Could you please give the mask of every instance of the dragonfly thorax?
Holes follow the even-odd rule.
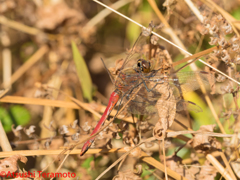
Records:
[[[150,70],[151,66],[151,65],[149,61],[143,59],[139,59],[137,62],[137,71],[139,71],[145,73],[149,73],[151,69]]]

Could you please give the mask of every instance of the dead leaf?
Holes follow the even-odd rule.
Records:
[[[210,162],[206,160],[203,165],[199,174],[199,175],[198,179],[209,180],[214,180],[216,176],[218,171],[217,170],[216,168],[211,165],[210,166]]]
[[[5,171],[6,175],[8,172],[12,173],[17,171],[19,167],[18,168],[18,164],[17,161],[19,160],[23,163],[25,164],[27,162],[27,158],[24,156],[19,155],[16,155],[9,157],[2,160],[0,160],[0,172],[1,172]]]
[[[204,125],[200,127],[200,129],[196,132],[201,132],[201,134],[197,134],[193,137],[192,142],[191,144],[196,151],[200,153],[205,153],[207,152],[216,150],[221,148],[221,144],[218,142],[216,138],[211,136],[205,135],[205,132],[213,132],[213,130],[216,125]]]

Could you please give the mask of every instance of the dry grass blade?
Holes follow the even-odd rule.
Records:
[[[47,53],[48,51],[48,47],[49,46],[45,45],[43,46],[34,53],[26,62],[26,63],[23,64],[12,76],[10,82],[9,81],[6,85],[5,83],[4,85],[7,87],[11,85],[21,77],[25,72],[39,60],[43,57],[43,55]],[[2,87],[3,85],[3,84],[1,85]]]
[[[41,32],[40,30],[32,27],[30,27],[15,21],[7,19],[7,18],[1,15],[0,18],[0,23],[3,25],[5,25],[17,30],[21,31],[25,33],[31,34],[32,35],[36,35]]]
[[[0,100],[9,90],[10,89],[5,89],[5,90],[0,91]]]
[[[196,7],[197,6],[194,6],[193,2],[190,0],[185,0],[186,3],[189,7],[194,13],[201,22],[203,21],[203,17],[199,11]]]
[[[232,169],[224,153],[223,152],[219,152],[221,153],[221,156],[229,172],[231,176],[234,180],[238,180],[237,179],[233,171],[232,170]]]
[[[10,144],[7,136],[2,125],[2,123],[0,119],[0,144],[3,151],[12,151],[12,148]]]
[[[175,132],[168,132],[167,137],[174,137],[179,135],[188,134],[202,134],[202,132],[192,131],[177,131]],[[210,132],[204,132],[204,135],[216,137],[231,138],[235,135],[229,134],[214,133]]]
[[[142,152],[141,159],[147,163],[164,172],[165,167],[164,166],[164,165],[155,159],[148,155],[144,152]],[[187,180],[186,178],[182,176],[168,168],[167,169],[167,174],[175,179],[180,180]]]
[[[83,31],[88,31],[90,30],[98,24],[101,20],[105,18],[110,14],[113,12],[111,11],[108,10],[108,9],[104,9],[95,16],[87,23],[83,29]],[[120,1],[115,2],[117,3],[112,4],[111,8],[118,9],[127,4],[133,1],[134,0],[122,0]]]
[[[0,158],[9,157],[13,155],[15,155],[19,154],[23,156],[33,156],[50,155],[57,155],[61,153],[63,151],[61,150],[18,150],[14,151],[10,151],[2,152],[0,154]],[[90,149],[85,153],[88,154],[107,153],[124,153],[127,151],[123,148],[119,149],[120,148],[113,148],[109,150],[97,149]],[[74,149],[69,153],[72,154],[80,154],[81,150],[79,149]],[[67,152],[66,152],[63,154],[67,154]]]
[[[213,47],[209,49],[202,51],[191,56],[189,56],[176,62],[173,62],[173,67],[174,67],[180,64],[187,62],[192,59],[199,58],[204,55],[211,53],[213,51],[218,49],[220,47],[214,46],[216,47]]]
[[[231,176],[219,162],[215,157],[210,154],[209,153],[206,157],[211,163],[225,179],[229,180],[233,180],[233,178]]]
[[[31,98],[16,96],[5,96],[0,99],[0,102],[5,103],[24,104],[40,105],[45,106],[61,107],[65,108],[82,109],[88,110],[90,109],[90,105],[88,103],[84,103],[74,98],[73,99],[72,98],[73,102],[64,101],[56,100],[43,99],[35,98]],[[133,120],[129,117],[125,117],[121,119],[131,123],[132,121]],[[117,111],[115,110],[114,109],[111,113],[111,117],[115,115]],[[107,106],[102,106],[100,112],[103,113],[106,107]],[[97,112],[93,113],[99,117],[102,117]],[[92,110],[89,112],[93,111],[95,110]]]

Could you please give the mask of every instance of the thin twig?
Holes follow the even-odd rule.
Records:
[[[107,10],[109,9],[104,9],[95,16],[84,26],[83,31],[88,31],[93,28],[96,27],[96,26],[102,19],[107,18],[105,17],[112,13],[112,11]],[[117,9],[118,9],[129,3],[133,1],[134,0],[121,0],[111,5],[112,8]]]

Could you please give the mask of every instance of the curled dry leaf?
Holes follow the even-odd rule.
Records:
[[[89,123],[86,121],[83,126],[83,128],[82,126],[83,131],[87,132],[88,131],[91,129],[91,126],[87,124]]]
[[[23,163],[25,164],[27,162],[27,158],[24,156],[19,155],[16,155],[9,157],[2,160],[0,160],[0,172],[5,172],[7,174],[8,172],[12,173],[17,171],[18,170],[18,166],[17,161],[19,160]]]
[[[70,124],[70,127],[73,129],[79,128],[78,124],[78,120],[76,119],[75,121]]]
[[[138,164],[135,166],[136,168],[134,171],[135,174],[141,175],[143,171],[143,168],[141,164]]]
[[[156,106],[158,113],[159,119],[153,131],[154,136],[158,139],[161,139],[165,137],[166,133],[166,132],[172,124],[174,120],[176,112],[176,103],[175,98],[173,94],[173,90],[170,88],[168,84],[163,83],[156,86],[157,91],[162,95],[160,99],[157,100]]]
[[[161,140],[162,140],[162,127],[160,122],[157,122],[153,130],[153,135],[156,139]]]
[[[69,133],[69,131],[67,125],[62,125],[59,129],[59,133],[61,134],[65,134]]]
[[[196,151],[200,153],[208,153],[209,151],[213,151],[219,149],[221,149],[221,144],[218,142],[216,138],[211,136],[205,135],[205,132],[213,132],[213,130],[216,125],[204,125],[200,127],[200,129],[196,132],[202,132],[199,134],[197,134],[193,137],[192,142],[191,144]]]
[[[24,128],[24,131],[26,135],[30,138],[34,137],[33,136],[33,134],[35,131],[36,126],[32,125],[28,128],[29,129]]]
[[[11,127],[13,132],[15,136],[19,138],[19,140],[20,140],[22,136],[21,137],[21,132],[19,132],[23,129],[21,125],[17,126],[15,130],[14,127],[14,123]]]
[[[139,143],[139,136],[133,136],[131,132],[128,131],[130,130],[127,130],[123,132],[123,143],[126,144],[130,146],[134,146],[134,145]]]
[[[71,137],[72,140],[74,141],[78,141],[80,136],[80,133],[76,132],[78,133],[73,134]]]

